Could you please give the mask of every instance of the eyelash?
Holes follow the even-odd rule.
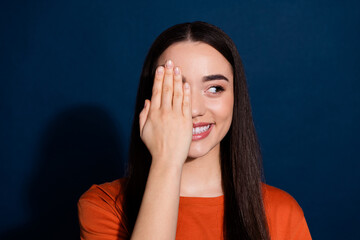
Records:
[[[224,91],[224,88],[221,86],[212,86],[208,89],[214,88],[218,89],[218,91],[214,93],[211,94],[218,94]]]

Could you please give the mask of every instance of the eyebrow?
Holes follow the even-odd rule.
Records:
[[[215,74],[213,75],[208,75],[203,77],[202,80],[204,82],[218,80],[224,80],[228,82],[229,82],[228,77],[227,79],[224,75],[220,74]],[[184,77],[182,77],[182,81],[185,82],[186,82],[186,78]]]
[[[204,76],[203,78],[203,82],[215,80],[224,80],[229,82],[228,77],[227,79],[224,75],[218,74],[214,74],[216,75],[212,75]]]

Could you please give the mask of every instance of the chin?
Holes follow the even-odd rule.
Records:
[[[190,146],[189,152],[188,154],[188,158],[198,158],[203,156],[207,154],[209,149],[205,150],[204,147],[205,146],[196,146],[192,143]]]
[[[208,145],[204,144],[199,144],[196,142],[192,142],[190,146],[189,152],[188,154],[188,158],[191,159],[199,158],[204,156],[208,154],[214,147],[214,146],[212,147]]]
[[[199,152],[193,152],[189,151],[188,157],[189,159],[193,159],[201,157],[205,155],[206,155],[206,154]]]

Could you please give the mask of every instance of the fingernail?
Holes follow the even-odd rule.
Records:
[[[168,60],[165,65],[168,69],[172,68],[173,66],[173,62],[170,60]]]
[[[145,109],[147,105],[147,101],[145,100],[144,107]]]
[[[188,89],[189,89],[190,86],[189,85],[186,81],[185,84],[185,88]]]
[[[158,74],[162,74],[164,72],[164,68],[161,66],[160,65],[157,69],[157,72]]]
[[[179,75],[180,73],[180,69],[177,67],[175,67],[174,71],[175,75]]]

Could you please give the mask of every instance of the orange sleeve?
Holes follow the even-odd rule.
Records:
[[[272,240],[312,240],[304,215],[303,210],[297,202],[291,195],[284,191],[274,187],[267,185],[264,200],[266,214],[268,219],[270,234]]]
[[[121,226],[121,217],[116,209],[114,196],[110,193],[96,185],[93,185],[90,189],[81,196],[77,204],[78,208],[78,213],[80,228],[80,240],[119,240],[127,238],[127,232]]]
[[[298,240],[312,240],[307,223],[306,222],[304,215],[303,214],[299,222],[294,226],[293,233],[293,238],[291,239]]]

